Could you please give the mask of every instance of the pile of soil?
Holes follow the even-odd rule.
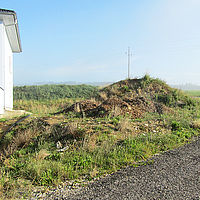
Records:
[[[94,109],[100,105],[100,102],[93,100],[87,100],[83,101],[77,102],[68,107],[61,111],[54,114],[59,114],[64,113],[66,114],[70,112],[80,113],[85,114],[85,112],[90,110]]]
[[[130,79],[118,82],[104,88],[99,91],[99,95],[95,99],[78,102],[69,107],[55,114],[65,113],[64,114],[71,112],[79,113],[87,117],[99,117],[125,115],[130,115],[134,118],[139,118],[143,117],[145,113],[150,112],[154,112],[161,114],[171,111],[173,107],[181,106],[182,107],[192,103],[191,99],[179,91],[168,86],[167,84],[160,80],[151,78],[148,75],[140,79]]]

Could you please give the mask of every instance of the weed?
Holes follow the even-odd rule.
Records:
[[[173,131],[177,131],[181,129],[181,127],[180,123],[176,121],[172,121],[171,127],[172,126],[171,130]]]
[[[147,74],[142,78],[141,84],[141,88],[145,88],[146,86],[152,82],[152,78]]]
[[[41,149],[36,157],[37,160],[43,160],[51,154],[46,150],[44,149]]]
[[[128,132],[129,134],[131,131],[133,135],[133,127],[131,125],[130,119],[126,117],[123,118],[121,118],[118,124],[117,128],[122,134],[126,136]]]
[[[113,106],[113,107],[109,115],[109,117],[112,117],[110,118],[115,117],[116,117],[120,115],[121,115],[122,111],[120,107],[118,106]]]
[[[100,92],[99,94],[101,99],[104,101],[105,101],[109,98],[108,97],[106,92]]]
[[[87,147],[90,152],[93,152],[97,147],[96,142],[97,144],[97,136],[98,135],[94,134],[90,136],[89,136],[87,144]]]
[[[0,122],[6,122],[8,120],[4,118],[0,118]]]
[[[192,127],[195,128],[199,129],[200,127],[200,119],[197,119],[192,122]]]

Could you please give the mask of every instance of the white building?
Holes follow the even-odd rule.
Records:
[[[17,17],[15,12],[11,10],[0,9],[0,114],[2,114],[7,110],[12,110],[13,108],[13,53],[18,53],[22,51],[17,21]]]

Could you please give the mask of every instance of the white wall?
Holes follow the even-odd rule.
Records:
[[[2,21],[0,21],[0,114],[3,114],[4,112],[4,104],[5,106],[4,102],[5,98],[4,93],[4,78],[5,74],[4,69],[4,42],[3,37],[4,39],[3,35],[4,31],[3,31],[4,29]]]
[[[8,40],[7,35],[5,30],[4,28],[4,32],[5,50],[5,83],[4,89],[5,91],[5,109],[8,110],[12,110],[13,108],[13,56],[10,44]]]
[[[12,110],[13,106],[13,61],[12,52],[3,23],[0,20],[0,114],[3,114],[4,110]]]

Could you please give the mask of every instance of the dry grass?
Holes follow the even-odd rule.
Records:
[[[99,94],[101,99],[104,101],[105,101],[109,98],[108,97],[106,92],[102,92]]]
[[[119,122],[118,126],[118,130],[123,133],[128,132],[126,131],[132,130],[132,128],[130,124],[130,119],[126,118],[122,118]]]
[[[119,123],[117,127],[117,128],[120,132],[120,136],[117,136],[121,139],[126,139],[137,134],[135,130],[135,128],[132,124],[129,118],[125,117],[125,118],[120,119]]]
[[[114,94],[119,94],[118,88],[114,85],[113,85],[110,90],[111,93]]]
[[[89,136],[87,144],[87,149],[91,152],[93,152],[97,146],[96,147],[97,140],[97,136],[98,135],[94,134],[90,136]]]
[[[38,153],[38,155],[36,157],[37,160],[43,160],[51,154],[45,149],[41,149]]]
[[[73,135],[75,135],[77,131],[78,127],[78,122],[74,121],[76,122],[72,122],[68,124],[67,128],[68,134]]]
[[[121,115],[122,111],[120,107],[118,106],[113,106],[113,107],[110,113],[110,117],[116,117],[120,115]]]
[[[7,148],[4,149],[4,154],[7,156],[12,154],[19,148],[23,148],[27,146],[35,135],[38,133],[32,130],[29,129],[24,132],[22,133],[17,133],[16,136],[13,137],[12,141],[8,144]]]
[[[8,144],[4,145],[3,150],[3,154],[7,156],[12,155],[15,151],[19,149],[24,148],[29,145],[33,138],[41,134],[41,131],[45,131],[48,132],[49,127],[42,126],[41,124],[39,125],[38,126],[37,122],[33,121],[32,124],[32,126],[26,129],[16,132],[16,133],[10,140]]]
[[[96,99],[94,98],[90,98],[91,103],[92,102],[96,102]]]
[[[92,178],[96,177],[99,172],[98,171],[96,165],[90,173],[91,178]]]
[[[200,126],[200,119],[196,119],[198,120],[193,121],[192,125],[194,128],[198,128],[199,130]]]
[[[32,113],[36,115],[45,116],[45,115],[50,113],[54,113],[74,103],[74,100],[72,99],[59,99],[57,100],[15,100],[14,103],[14,109],[19,110],[25,110]]]
[[[81,123],[78,121],[75,121],[71,122],[65,123],[58,125],[57,123],[56,125],[51,127],[51,132],[50,130],[51,137],[53,137],[55,141],[62,141],[63,139],[67,140],[66,139],[72,140],[70,139],[79,139],[83,138],[84,134],[84,130],[82,129],[81,128],[79,123]]]

